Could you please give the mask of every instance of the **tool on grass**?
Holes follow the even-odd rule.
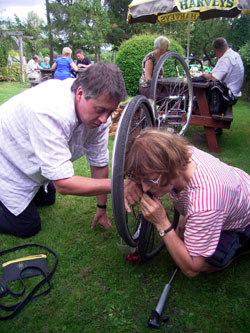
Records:
[[[0,276],[0,297],[7,297],[7,304],[0,303],[0,310],[6,315],[0,315],[0,321],[11,319],[15,317],[29,302],[41,296],[47,295],[51,289],[52,286],[51,279],[56,269],[58,261],[58,258],[55,252],[45,246],[38,244],[27,244],[0,251],[0,257],[9,253],[28,248],[33,248],[45,251],[46,253],[33,254],[28,256],[5,261],[2,264],[2,270],[4,274],[4,278]],[[26,289],[23,279],[32,277],[37,275],[42,275],[42,279],[39,280],[35,286],[33,286],[31,290]],[[22,286],[21,292],[14,292],[8,285],[8,281],[19,281]],[[47,264],[47,253],[54,255],[54,261],[53,268],[49,271]],[[17,303],[10,305],[8,302],[11,296],[18,298]],[[48,285],[47,289],[40,290],[44,285]],[[22,299],[19,298],[23,295]]]
[[[171,288],[171,284],[179,268],[177,267],[174,272],[168,284],[166,284],[156,307],[154,311],[153,309],[151,315],[148,321],[148,325],[149,327],[160,328],[160,317],[162,313],[167,297],[169,292]]]

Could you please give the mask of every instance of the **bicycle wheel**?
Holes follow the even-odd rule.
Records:
[[[150,97],[154,102],[154,111],[159,127],[166,127],[179,135],[184,135],[188,127],[191,118],[193,101],[193,91],[191,77],[186,63],[183,57],[174,52],[168,52],[162,55],[154,69],[151,85]]]
[[[131,206],[131,214],[127,213],[124,206],[124,165],[127,145],[132,138],[138,135],[143,128],[154,125],[154,118],[151,106],[146,96],[138,95],[127,105],[123,112],[120,120],[118,126],[113,149],[111,176],[111,186],[112,206],[116,225],[118,232],[123,240],[131,247],[136,247],[138,240],[140,231],[141,219],[141,213],[139,210],[139,204],[135,206]]]
[[[146,261],[153,258],[156,255],[165,247],[165,244],[155,227],[142,216],[141,222],[140,234],[139,236],[137,249],[139,254],[142,261]],[[169,196],[165,196],[163,204],[166,210],[166,214],[167,214],[169,219],[172,224],[175,230],[179,220],[179,212],[175,209],[173,204],[169,198]]]

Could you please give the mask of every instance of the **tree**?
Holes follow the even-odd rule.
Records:
[[[55,43],[57,51],[61,52],[62,47],[69,46],[75,51],[79,47],[94,53],[96,62],[100,57],[100,47],[105,41],[105,36],[111,29],[107,11],[102,5],[100,0],[80,0],[76,1],[66,0],[58,0],[49,4],[50,13],[52,14],[52,32],[56,39]]]
[[[247,42],[250,40],[250,15],[246,14],[238,18],[235,18],[232,24],[232,28],[230,36],[230,40],[232,44],[233,49],[237,51]]]
[[[210,65],[214,66],[215,64],[214,52],[212,48],[212,43],[215,38],[222,36],[226,38],[227,40],[230,35],[230,32],[232,28],[232,19],[222,18],[212,19],[204,21],[198,19],[197,21],[193,23],[192,28],[190,42],[190,54],[197,58],[207,60],[209,61]]]
[[[16,14],[14,20],[9,20],[3,21],[0,26],[3,30],[14,31],[19,31],[23,33],[23,49],[24,55],[27,59],[31,58],[35,54],[39,54],[40,49],[46,46],[47,43],[46,36],[43,35],[44,23],[42,19],[40,19],[36,13],[31,10],[26,17],[28,18],[21,20]]]

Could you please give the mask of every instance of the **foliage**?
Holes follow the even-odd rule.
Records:
[[[112,32],[106,36],[107,42],[113,45],[113,49],[117,51],[122,42],[129,39],[134,35],[145,34],[156,34],[168,36],[168,37],[177,41],[181,46],[185,48],[186,46],[187,26],[188,28],[187,22],[171,22],[167,24],[162,24],[158,23],[154,24],[142,23],[133,24],[133,25],[127,23],[128,6],[131,2],[131,0],[105,0],[104,2],[106,7],[108,8],[108,12],[112,28]]]
[[[116,57],[115,62],[120,68],[122,72],[125,82],[128,95],[135,95],[138,93],[139,81],[142,71],[142,61],[145,55],[150,52],[154,50],[154,39],[159,35],[152,35],[146,34],[142,35],[134,36],[129,40],[122,43],[117,53]],[[175,51],[184,56],[184,52],[181,46],[175,41],[171,40],[170,50]]]
[[[0,81],[20,81],[21,79],[20,69],[20,65],[18,64],[13,64],[10,66],[0,67]]]
[[[245,45],[241,47],[239,51],[243,61],[245,70],[245,83],[244,85],[247,97],[250,102],[250,41],[248,41]]]
[[[230,31],[230,35],[229,40],[232,47],[235,51],[239,51],[240,48],[248,41],[250,41],[250,14],[245,14],[247,15],[244,15],[239,18],[234,19],[232,26],[232,28]]]
[[[52,26],[52,32],[55,38],[55,47],[57,52],[60,53],[62,48],[65,46],[71,47],[74,53],[78,47],[95,54],[95,60],[98,61],[100,57],[100,49],[105,40],[105,35],[112,30],[111,29],[106,9],[102,7],[101,0],[70,1],[69,1],[58,0],[49,4],[49,9],[52,16],[51,22]]]
[[[214,39],[221,36],[227,39],[230,44],[230,35],[232,28],[232,19],[222,18],[217,19],[212,19],[204,21],[198,19],[197,21],[192,23],[192,26],[190,36],[190,48],[192,56],[193,56],[199,59],[208,60],[209,62],[209,66],[214,66],[216,61],[214,51],[212,47],[212,43]]]
[[[8,52],[10,48],[9,45],[8,41],[4,38],[1,38],[0,36],[0,45],[1,43],[0,52],[0,67],[3,67],[7,65],[8,61]]]
[[[96,199],[92,197],[82,197],[57,195],[56,203],[52,206],[38,208],[42,221],[42,229],[36,236],[24,239],[2,234],[0,242],[2,250],[30,243],[36,243],[44,245],[55,251],[59,256],[58,266],[52,280],[52,288],[49,294],[31,302],[13,319],[1,323],[1,333],[21,333],[26,332],[81,333],[110,332],[129,333],[151,333],[155,331],[146,325],[151,312],[156,306],[165,284],[170,280],[174,264],[166,249],[149,262],[137,264],[128,263],[117,245],[120,241],[114,222],[111,206],[111,198],[108,199],[108,215],[113,223],[111,228],[105,232],[98,226],[92,230],[90,226],[96,207]],[[249,296],[250,283],[249,276],[249,255],[231,264],[226,270],[212,274],[202,274],[192,279],[188,279],[181,273],[177,274],[168,297],[163,315],[167,314],[171,318],[167,323],[161,322],[160,332],[195,332],[199,333],[212,332],[249,332],[249,313],[250,309]],[[218,139],[223,153],[215,155],[225,162],[242,168],[250,173],[250,139],[249,104],[241,99],[234,107],[234,120],[229,131],[225,130],[223,135]],[[26,85],[7,83],[0,83],[0,104],[9,96],[19,93]],[[194,130],[188,131],[190,139],[199,139],[199,148],[207,149],[204,129],[193,125]],[[73,163],[76,175],[90,176],[87,160],[83,158]],[[112,151],[113,141],[112,136],[109,141],[110,156]],[[25,284],[28,288],[33,278],[25,279]],[[16,303],[19,299],[11,299],[8,305]],[[49,255],[49,268],[54,263]],[[17,285],[13,291],[20,291],[20,285]],[[1,303],[5,303],[5,297],[1,297]]]

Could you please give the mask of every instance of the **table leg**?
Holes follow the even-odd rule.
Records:
[[[207,101],[205,89],[204,88],[200,88],[194,87],[194,93],[197,99],[197,103],[199,108],[200,115],[203,116],[211,117]],[[214,152],[219,153],[220,151],[215,132],[215,128],[211,127],[204,126],[204,128],[208,145],[209,149],[210,152]]]
[[[204,126],[204,128],[208,145],[210,153],[211,152],[220,153],[220,149],[218,144],[217,139],[214,128]]]

